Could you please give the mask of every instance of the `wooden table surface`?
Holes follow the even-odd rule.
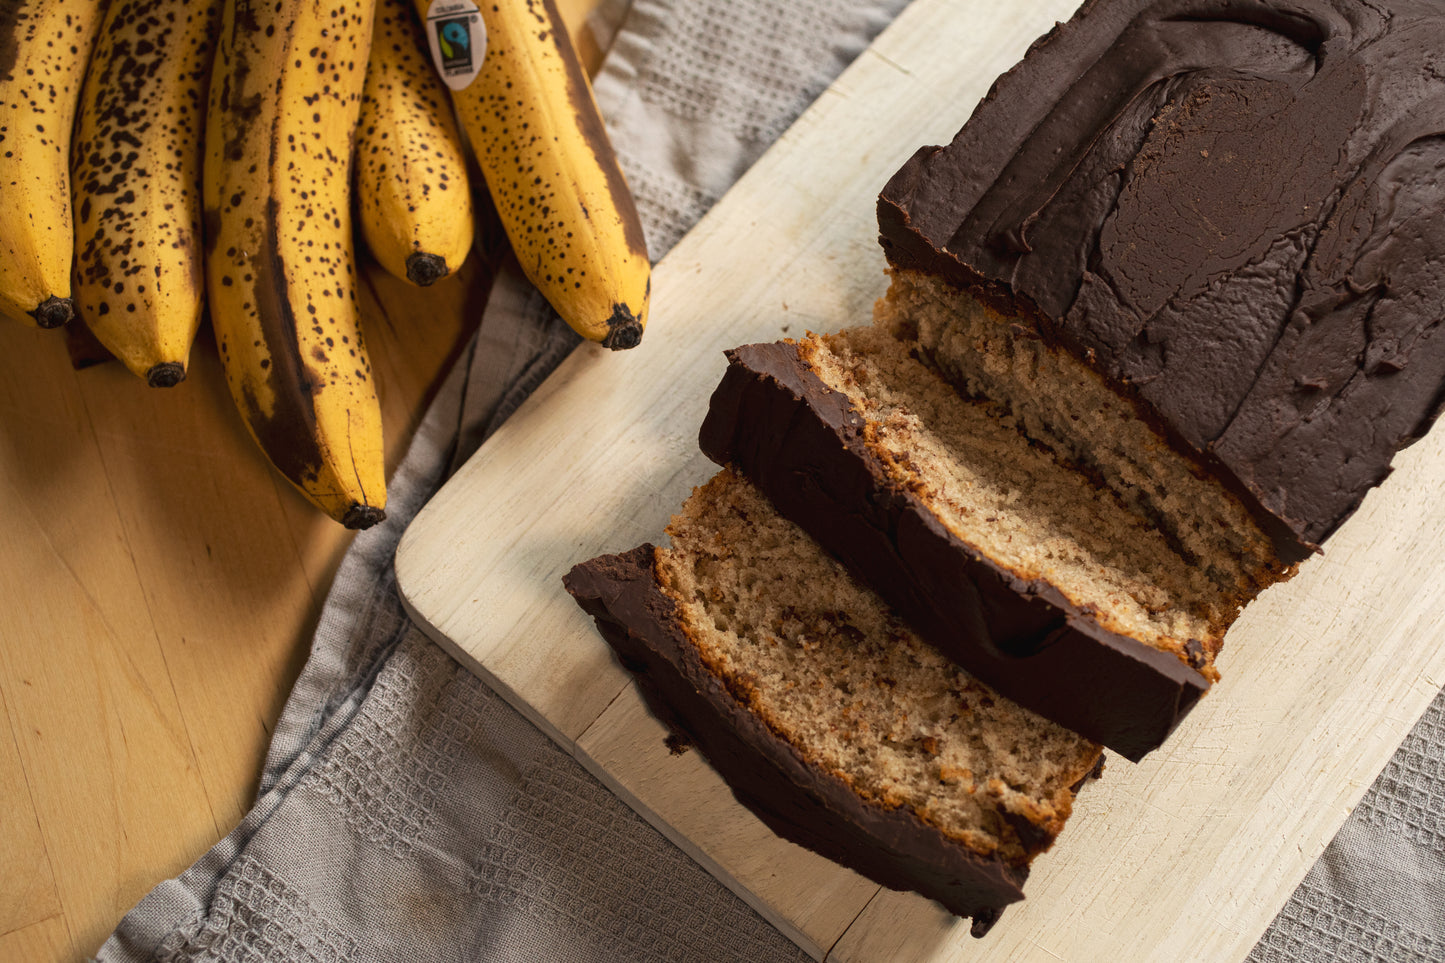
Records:
[[[0,316],[0,502],[13,516],[0,530],[0,780],[0,960],[73,961],[91,956],[126,912],[156,884],[183,871],[238,823],[253,801],[274,722],[305,659],[320,609],[351,535],[310,506],[255,449],[232,405],[209,333],[204,330],[193,351],[188,379],[174,389],[151,389],[115,363],[73,371],[62,332],[33,329]],[[491,275],[475,254],[457,275],[422,291],[387,276],[363,256],[363,317],[383,409],[389,472],[403,453],[426,404],[479,318]],[[575,29],[599,0],[558,0],[564,16]],[[583,57],[595,65],[597,51],[583,42]]]

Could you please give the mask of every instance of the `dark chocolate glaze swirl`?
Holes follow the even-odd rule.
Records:
[[[938,273],[996,305],[1032,318],[1043,333],[1114,379],[1167,434],[1243,496],[1288,561],[1299,558],[1335,530],[1388,473],[1395,452],[1425,434],[1445,402],[1445,31],[1445,5],[1431,0],[1097,0],[1035,44],[1024,61],[1000,79],[950,146],[920,150],[883,190],[878,206],[883,245],[894,265]]]

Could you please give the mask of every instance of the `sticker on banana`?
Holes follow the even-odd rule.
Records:
[[[231,393],[250,431],[276,467],[314,503],[349,528],[366,528],[384,518],[385,491],[381,414],[361,334],[353,253],[350,193],[352,148],[372,34],[372,0],[226,0],[216,51],[207,119],[204,188],[207,284],[211,318]]]
[[[431,67],[425,51],[426,41],[410,0],[377,0],[372,52],[368,67],[356,145],[358,212],[363,238],[381,266],[390,273],[425,287],[460,267],[474,239],[475,223],[463,145],[447,90]]]
[[[637,346],[646,324],[650,289],[650,265],[638,213],[604,128],[592,92],[568,33],[552,0],[508,0],[478,5],[469,0],[414,0],[425,23],[435,67],[448,86],[506,232],[524,272],[564,320],[583,336],[616,350]]]

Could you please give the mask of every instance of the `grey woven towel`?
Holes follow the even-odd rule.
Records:
[[[107,963],[153,961],[640,961],[802,961],[803,955],[411,625],[400,607],[390,560],[404,527],[441,483],[576,344],[576,338],[514,273],[496,284],[474,344],[447,380],[391,485],[390,518],[357,539],[338,572],[306,666],[277,725],[255,807],[234,830],[181,877],[162,883],[126,916],[98,954]],[[906,0],[651,0],[605,0],[596,34],[608,38],[625,12],[596,88],[644,216],[653,257],[660,257],[897,12]],[[1445,961],[1445,702],[1438,699],[1251,956],[1253,961]]]
[[[1254,949],[1249,963],[1326,963],[1372,960],[1400,963],[1440,963],[1445,960],[1445,692],[1440,692]]]

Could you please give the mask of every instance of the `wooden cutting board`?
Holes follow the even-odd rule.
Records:
[[[656,723],[594,629],[561,588],[560,577],[576,561],[658,539],[671,512],[715,469],[696,450],[696,434],[729,346],[864,322],[885,284],[872,206],[878,189],[917,145],[947,142],[997,75],[1020,58],[1029,42],[1072,12],[1074,0],[982,4],[977,0],[916,0],[656,269],[651,325],[640,349],[615,355],[588,346],[571,357],[429,504],[409,529],[395,561],[403,599],[426,630],[642,813],[815,957],[843,961],[1048,960],[1242,960],[1445,680],[1445,497],[1445,433],[1437,431],[1400,457],[1396,473],[1290,584],[1267,591],[1231,630],[1220,667],[1225,677],[1166,745],[1138,766],[1114,758],[1103,780],[1087,788],[1056,848],[1037,861],[1024,904],[1010,908],[986,940],[972,941],[965,925],[918,896],[890,892],[777,838],[741,807],[696,752],[670,756]]]

